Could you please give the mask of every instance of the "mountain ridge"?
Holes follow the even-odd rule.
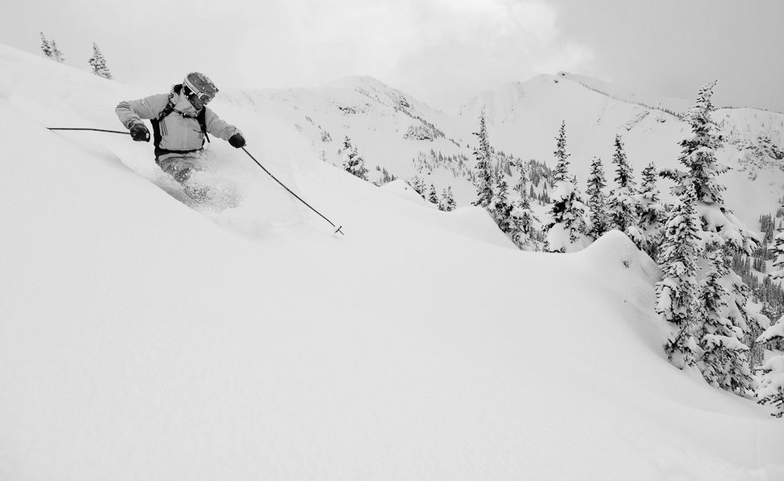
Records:
[[[568,148],[572,155],[574,173],[582,184],[587,177],[590,159],[600,156],[608,170],[615,136],[620,135],[625,142],[633,169],[637,175],[651,162],[662,168],[678,168],[679,143],[689,132],[683,116],[692,106],[687,100],[661,98],[641,94],[587,77],[563,73],[559,75],[538,75],[524,82],[511,82],[494,91],[486,91],[474,97],[453,115],[417,106],[416,114],[441,132],[453,144],[447,147],[430,139],[416,147],[401,145],[401,152],[411,152],[405,157],[414,158],[417,151],[437,150],[447,155],[463,155],[472,159],[479,114],[485,109],[490,141],[494,148],[519,158],[551,163],[557,130],[562,122],[566,123]],[[781,166],[777,156],[784,148],[784,114],[750,108],[716,109],[714,116],[720,132],[727,141],[718,159],[733,169],[729,189],[732,203],[746,199],[747,192],[760,189],[747,183],[769,176],[763,200],[759,192],[753,197],[761,199],[760,212],[775,212],[784,189],[784,179],[778,176]],[[417,174],[402,158],[390,159],[389,146],[376,150],[346,121],[344,133],[354,133],[370,165],[384,168],[402,178],[410,178]],[[743,206],[742,220],[754,228],[759,213]],[[459,200],[463,205],[471,200],[471,188],[463,186]],[[360,88],[347,79],[343,85],[348,90]],[[446,184],[444,179],[436,179],[436,186],[440,191]],[[386,130],[389,137],[399,135],[400,125],[394,131]],[[378,82],[393,93],[401,91]]]

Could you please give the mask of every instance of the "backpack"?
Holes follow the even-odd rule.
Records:
[[[160,143],[162,139],[162,136],[159,124],[163,119],[174,111],[174,105],[173,96],[181,92],[182,88],[182,84],[178,84],[173,87],[172,93],[170,93],[168,102],[157,118],[151,119],[154,134],[153,141],[155,148],[156,156],[167,153],[175,152],[180,153],[177,151],[171,151],[160,148]],[[210,142],[206,125],[206,107],[203,107],[198,113],[196,118],[207,142]]]

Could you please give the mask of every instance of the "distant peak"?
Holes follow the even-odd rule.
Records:
[[[326,86],[333,87],[371,87],[389,89],[393,88],[372,76],[364,75],[355,75],[341,78],[328,83]]]

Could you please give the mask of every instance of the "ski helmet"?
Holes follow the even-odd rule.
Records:
[[[214,83],[204,74],[197,72],[192,72],[187,75],[183,82],[183,86],[185,87],[193,94],[204,104],[206,104],[214,98],[218,91],[218,90]]]

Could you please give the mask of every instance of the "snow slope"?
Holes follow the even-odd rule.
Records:
[[[280,179],[345,229],[345,238],[287,194],[242,153],[217,140],[211,144],[205,181],[237,196],[238,207],[220,210],[187,206],[178,187],[160,174],[151,159],[151,146],[114,134],[47,131],[46,126],[120,128],[112,110],[119,100],[148,93],[0,46],[0,473],[0,480],[206,479],[411,479],[784,480],[784,428],[759,405],[710,388],[700,379],[671,367],[662,357],[663,329],[651,315],[656,267],[623,236],[612,232],[578,255],[522,254],[500,235],[484,213],[468,206],[448,215],[411,198],[400,184],[378,189],[322,162],[296,128],[275,111],[261,111],[235,91],[215,100],[214,110],[247,133],[250,151]]]

